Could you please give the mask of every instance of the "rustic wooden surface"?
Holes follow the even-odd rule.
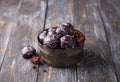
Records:
[[[120,80],[120,45],[120,0],[0,0],[0,82],[119,82]],[[20,54],[20,52],[21,48],[25,45],[32,45],[37,49],[38,55],[39,53],[39,49],[36,38],[38,33],[42,30],[59,24],[64,23],[64,22],[68,22],[72,23],[75,27],[77,29],[81,31],[85,34],[86,38],[84,54],[85,55],[82,61],[75,66],[70,68],[55,68],[45,65],[39,66],[38,72],[37,72],[32,68],[32,64],[28,61],[23,59]]]

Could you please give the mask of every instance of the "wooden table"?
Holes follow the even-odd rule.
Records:
[[[0,0],[0,82],[119,82],[120,80],[120,24],[120,0]],[[66,69],[59,68],[55,68],[45,65],[39,66],[38,72],[37,72],[32,68],[32,64],[28,61],[22,58],[20,54],[21,48],[26,45],[32,45],[36,48],[38,53],[39,53],[39,46],[38,46],[36,37],[39,32],[46,28],[50,28],[51,27],[65,22],[69,22],[72,23],[75,27],[77,29],[84,33],[86,37],[84,56],[83,60],[75,66],[71,68],[64,68]]]

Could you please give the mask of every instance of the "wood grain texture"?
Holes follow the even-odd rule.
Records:
[[[26,45],[30,45],[34,46],[37,50],[38,52],[37,38],[37,34],[43,29],[44,21],[45,12],[46,6],[46,2],[43,0],[34,0],[36,1],[30,0],[22,0],[17,3],[17,5],[16,2],[18,0],[10,0],[10,2],[9,2],[6,0],[5,5],[2,5],[3,8],[7,9],[7,8],[6,4],[10,4],[8,6],[8,11],[11,8],[11,11],[8,12],[11,13],[10,15],[13,15],[12,12],[18,13],[14,16],[10,16],[13,20],[14,21],[10,20],[8,21],[6,25],[3,26],[3,28],[0,28],[2,32],[6,27],[5,33],[6,32],[8,31],[9,37],[7,34],[3,36],[7,36],[5,38],[9,39],[9,40],[6,46],[7,46],[5,51],[4,53],[5,57],[1,68],[0,75],[0,81],[3,82],[36,82],[37,80],[37,72],[34,72],[36,71],[32,69],[32,64],[28,61],[23,59],[21,55],[20,56],[20,51],[22,47]],[[8,13],[4,14],[9,17]],[[10,22],[10,26],[8,28],[7,25],[8,23],[8,26]],[[1,41],[1,42],[4,41],[4,37]],[[16,5],[15,7],[13,4],[16,4]],[[12,21],[12,27],[11,25],[11,21]],[[5,15],[3,14],[1,13],[1,15]],[[10,7],[11,5],[12,5],[12,7]],[[0,11],[3,12],[5,11]],[[16,8],[16,12],[15,10]],[[3,31],[2,33],[4,33]],[[11,3],[12,2],[14,3]]]
[[[110,52],[109,47],[107,43],[106,37],[106,33],[105,33],[102,21],[97,7],[98,5],[96,1],[97,0],[88,0],[84,1],[79,1],[76,3],[74,4],[76,5],[80,4],[79,8],[81,6],[83,6],[80,12],[77,8],[79,7],[77,7],[73,10],[76,11],[75,16],[76,16],[80,15],[76,22],[77,23],[76,27],[83,31],[85,33],[86,37],[85,53],[84,54],[85,56],[83,60],[79,65],[78,63],[77,72],[78,77],[77,75],[78,82],[117,82],[116,75],[114,72],[114,67],[112,63],[111,53]],[[78,24],[81,27],[77,27]],[[81,22],[78,21],[81,20]]]
[[[120,48],[120,24],[119,26],[120,22],[120,5],[117,4],[120,4],[120,1],[118,0],[109,0],[105,1],[101,0],[101,2],[99,4],[99,8],[101,15],[101,16],[103,20],[107,36],[109,45],[111,50],[113,59],[115,64],[117,76],[118,76],[118,81],[120,81],[120,70],[119,72],[120,66],[120,50],[119,52]]]
[[[120,47],[120,25],[119,27],[120,19],[120,1],[118,0],[0,0],[0,82],[119,82],[120,80],[120,55],[119,57],[120,51],[119,53]],[[39,49],[36,37],[39,32],[45,28],[50,28],[59,24],[63,23],[65,22],[69,22],[75,26],[75,28],[79,30],[85,34],[86,38],[84,54],[84,57],[82,61],[78,63],[79,64],[75,66],[70,68],[56,68],[45,65],[41,65],[39,68],[39,72],[34,72],[36,71],[32,69],[32,64],[28,61],[23,59],[20,53],[21,48],[26,45],[30,45],[34,46],[37,50],[38,55],[39,53]]]
[[[73,22],[73,10],[72,12],[73,6],[73,0],[49,0],[48,3],[48,7],[47,16],[46,23],[45,27],[48,28],[53,27],[51,26],[55,26],[61,23],[68,22],[74,23]],[[45,66],[40,66],[39,70],[40,72],[38,78],[38,82],[76,82],[76,65],[75,67],[62,69],[63,68],[54,68],[47,66],[49,67]],[[45,70],[46,72],[43,71]]]
[[[5,54],[7,48],[11,33],[11,31],[14,26],[14,21],[13,23],[14,17],[15,17],[17,13],[16,14],[17,9],[16,8],[18,4],[19,1],[11,2],[5,3],[8,1],[6,0],[0,0],[0,69],[3,62]],[[16,12],[11,12],[14,10]]]

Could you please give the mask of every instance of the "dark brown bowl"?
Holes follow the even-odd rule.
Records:
[[[43,46],[39,41],[38,37],[37,36],[38,42],[40,47],[41,57],[48,65],[56,67],[68,67],[72,66],[76,64],[82,59],[83,55],[83,49],[85,40],[81,42],[81,44],[75,48],[65,49],[51,49]],[[78,30],[75,31],[80,32]],[[85,37],[83,34],[84,38],[85,38]]]

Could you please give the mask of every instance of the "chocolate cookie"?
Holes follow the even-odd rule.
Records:
[[[60,42],[61,48],[67,49],[70,48],[75,48],[76,44],[74,40],[73,36],[69,35],[66,35],[60,38]]]
[[[43,31],[43,32],[39,34],[39,40],[42,45],[44,41],[44,40],[46,37],[48,33],[48,31],[47,30]]]
[[[36,51],[34,47],[30,46],[26,46],[22,48],[24,49],[21,50],[21,55],[22,55],[24,59],[28,59],[32,57],[32,56],[36,54]]]
[[[45,39],[43,45],[44,46],[50,48],[56,48],[58,44],[58,37],[55,35],[48,35]]]

